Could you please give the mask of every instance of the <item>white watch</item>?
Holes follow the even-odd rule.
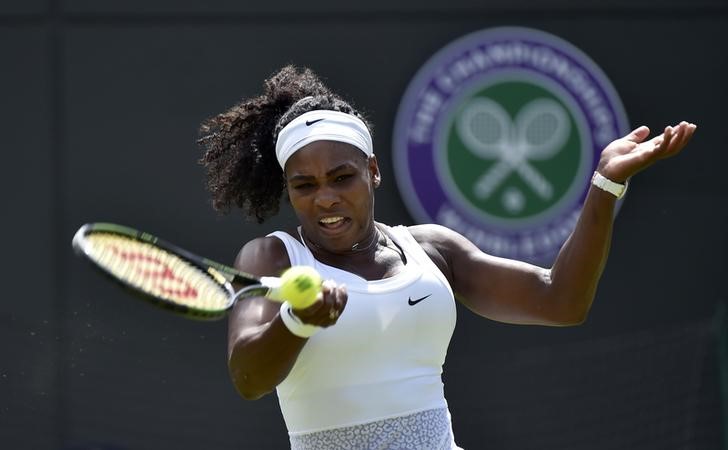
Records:
[[[603,176],[599,172],[595,171],[592,178],[592,184],[597,187],[601,189],[614,195],[617,199],[621,199],[625,194],[628,186],[628,182],[625,182],[625,184],[621,184],[613,181]]]

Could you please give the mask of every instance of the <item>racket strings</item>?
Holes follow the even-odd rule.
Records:
[[[207,273],[192,265],[176,255],[150,244],[112,233],[93,233],[86,236],[87,243],[86,254],[101,266],[124,282],[153,296],[175,304],[203,311],[217,311],[226,309],[231,302],[229,293]]]

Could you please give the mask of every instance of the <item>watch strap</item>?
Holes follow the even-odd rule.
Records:
[[[595,171],[592,178],[592,184],[597,187],[601,189],[614,195],[617,199],[621,199],[625,194],[628,186],[628,182],[621,184],[613,181],[607,178],[602,175],[597,171]]]

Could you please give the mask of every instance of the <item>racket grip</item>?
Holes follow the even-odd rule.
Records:
[[[260,284],[268,288],[268,292],[265,296],[270,299],[281,303],[285,301],[285,299],[281,297],[280,290],[282,283],[281,279],[277,277],[260,277]]]

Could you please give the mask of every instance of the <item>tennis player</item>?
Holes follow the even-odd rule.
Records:
[[[439,225],[391,226],[375,221],[375,191],[382,182],[368,121],[355,108],[328,89],[310,70],[287,66],[266,81],[263,95],[244,101],[202,124],[203,159],[215,208],[226,211],[235,206],[261,222],[277,213],[281,197],[287,197],[299,221],[297,227],[246,242],[236,258],[236,268],[260,276],[276,276],[292,265],[311,265],[326,279],[320,298],[310,308],[296,309],[258,297],[238,303],[229,318],[229,370],[236,389],[245,399],[256,399],[276,389],[292,449],[457,449],[440,375],[455,323],[455,299],[480,316],[505,323],[562,326],[582,324],[590,308],[609,250],[616,199],[622,195],[630,177],[663,158],[673,156],[685,147],[697,127],[685,121],[648,140],[649,128],[642,126],[604,148],[578,223],[549,269],[485,254],[460,234]]]

